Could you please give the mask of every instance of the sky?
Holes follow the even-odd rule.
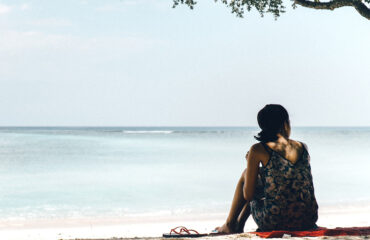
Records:
[[[211,0],[199,0],[195,10],[189,10],[185,5],[172,9],[172,0],[0,0],[0,126],[256,126],[256,114],[265,104],[280,103],[289,110],[292,126],[370,126],[370,22],[361,16],[352,8],[342,8],[334,11],[314,10],[301,7],[293,10],[290,1],[286,2],[287,12],[276,20],[270,14],[262,18],[254,10],[243,18],[237,18],[224,6]]]

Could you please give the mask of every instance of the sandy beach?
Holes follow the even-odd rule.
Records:
[[[55,219],[27,221],[13,220],[12,221],[0,222],[0,239],[15,240],[78,239],[161,239],[161,235],[176,226],[185,226],[189,228],[195,229],[200,232],[209,232],[216,226],[222,224],[227,214],[214,213],[207,215],[192,215],[144,216],[136,216],[120,218],[106,218],[102,219],[96,218]],[[340,227],[369,226],[370,208],[365,206],[358,206],[358,208],[351,208],[344,205],[333,207],[321,207],[318,225],[330,228]],[[253,220],[249,219],[245,227],[245,233],[226,236],[211,237],[211,239],[259,239],[253,234],[246,233],[255,230],[256,226]],[[322,237],[321,239],[349,239],[349,237]],[[364,239],[367,237],[350,237],[350,239]],[[210,237],[204,237],[203,239],[210,239]]]

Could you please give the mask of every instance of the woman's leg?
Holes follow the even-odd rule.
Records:
[[[244,175],[246,174],[246,170],[244,170],[241,177],[238,182],[234,195],[231,206],[230,211],[225,224],[222,226],[215,229],[219,232],[226,233],[232,233],[243,232],[244,225],[249,216],[250,212],[249,204],[250,203],[245,200],[243,195],[244,179]]]

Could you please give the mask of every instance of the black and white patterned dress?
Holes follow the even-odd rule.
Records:
[[[280,155],[265,144],[263,144],[266,149],[270,154],[270,158],[266,166],[260,167],[257,184],[253,201],[250,203],[252,215],[258,227],[258,231],[281,230],[308,230],[316,227],[316,222],[318,218],[318,206],[315,198],[309,156],[306,147],[303,147],[303,151],[301,157],[294,164]]]

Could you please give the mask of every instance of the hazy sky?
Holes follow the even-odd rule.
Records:
[[[333,11],[319,11],[299,7],[294,11],[290,6],[291,2],[287,2],[287,11],[276,22],[270,14],[261,19],[255,11],[242,20],[230,14],[230,10],[212,0],[200,0],[195,10],[190,11],[184,5],[172,10],[172,0],[22,0],[0,0],[0,125],[49,125],[138,126],[147,125],[245,126],[256,125],[256,115],[259,109],[268,103],[281,103],[290,111],[292,125],[309,126],[370,126],[370,21],[360,16],[353,8],[344,8]]]

